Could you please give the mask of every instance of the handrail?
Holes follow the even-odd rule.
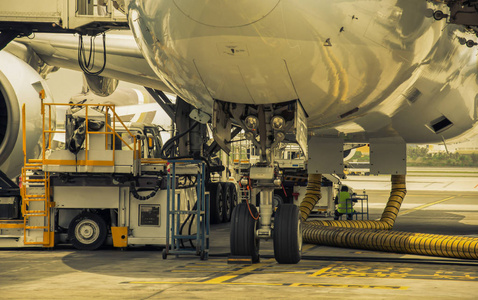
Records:
[[[131,150],[133,150],[133,148],[125,141],[124,140],[115,130],[116,129],[112,128],[109,124],[106,124],[107,127],[112,130],[116,132],[114,132],[115,136],[116,136]]]
[[[133,152],[134,159],[140,158],[138,146],[139,144],[135,135],[129,130],[121,119],[116,113],[114,104],[95,104],[51,103],[42,103],[43,127],[42,125],[43,133],[42,160],[43,165],[54,164],[93,166],[114,166],[115,162],[115,146],[116,148],[115,138],[113,138],[111,143],[113,152],[111,161],[107,161],[103,160],[99,161],[90,159],[89,152],[89,134],[100,134],[105,135],[105,150],[112,150],[108,148],[108,136],[117,137]],[[66,130],[59,130],[52,128],[51,117],[52,106],[85,107],[85,135],[84,148],[85,158],[82,160],[76,160],[72,161],[68,160],[61,161],[57,160],[50,160],[46,158],[46,151],[51,149],[52,133],[66,133]],[[104,121],[105,123],[105,130],[101,132],[89,130],[88,122],[91,118],[89,115],[89,107],[93,107],[97,108],[101,107],[105,109]],[[117,119],[133,140],[133,148],[117,133],[115,124]],[[109,114],[110,110],[112,112],[113,128],[108,122],[111,116]],[[46,124],[46,111],[47,106],[49,110],[48,114],[49,120],[48,124]],[[24,143],[24,148],[25,164],[26,162],[26,154],[25,141]],[[48,133],[48,145],[46,142],[46,137]]]
[[[24,160],[24,166],[27,162],[26,147],[26,109],[25,102],[22,106],[22,144]]]

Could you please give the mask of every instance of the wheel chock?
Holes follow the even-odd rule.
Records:
[[[253,264],[253,260],[251,256],[229,256],[227,262],[229,264],[246,264],[251,265]]]

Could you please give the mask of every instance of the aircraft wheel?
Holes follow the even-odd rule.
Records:
[[[226,183],[222,183],[223,193],[223,218],[222,222],[228,222],[231,220],[231,216],[233,207],[231,195],[231,187],[229,183],[225,182]]]
[[[105,221],[98,215],[93,213],[87,212],[83,212],[78,215],[71,221],[68,229],[68,233],[69,239],[72,245],[76,248],[80,250],[94,250],[98,248],[103,245],[106,239],[107,235],[107,227]]]
[[[233,211],[231,219],[230,242],[231,255],[236,256],[244,256],[251,257],[253,262],[259,262],[259,252],[260,240],[255,235],[258,224],[258,220],[256,220],[250,215],[258,216],[257,208],[254,205],[250,204],[250,212],[247,203],[239,203]]]
[[[278,208],[275,214],[273,238],[274,248],[274,255],[277,262],[283,264],[295,264],[299,262],[301,258],[302,242],[302,229],[300,217],[300,212],[297,206],[292,204],[281,204]]]
[[[218,183],[210,183],[207,189],[210,193],[210,220],[211,224],[213,224],[222,223],[223,219],[224,211],[223,191],[222,184]]]

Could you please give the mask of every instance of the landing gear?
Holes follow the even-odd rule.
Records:
[[[230,242],[231,255],[236,256],[244,256],[251,257],[253,262],[259,262],[259,252],[260,240],[256,236],[256,232],[258,224],[258,221],[253,218],[259,216],[256,208],[254,205],[245,203],[239,203],[233,211],[231,219]]]
[[[302,229],[300,217],[300,212],[297,206],[290,204],[281,204],[278,208],[275,214],[273,237],[274,245],[274,255],[277,262],[281,264],[295,264],[299,262],[301,258],[302,242]]]
[[[70,223],[68,230],[69,239],[72,245],[76,248],[80,250],[94,250],[98,248],[103,245],[106,239],[107,233],[107,227],[105,221],[98,215],[93,213],[87,212],[83,212],[75,217]]]
[[[303,157],[307,157],[307,119],[305,111],[298,100],[273,104],[254,105],[246,104],[233,104],[216,100],[214,104],[213,117],[213,134],[215,140],[226,152],[230,152],[231,130],[232,122],[239,124],[245,132],[244,137],[251,142],[255,153],[259,154],[259,159],[253,163],[244,175],[245,181],[242,185],[247,186],[247,190],[242,196],[250,201],[259,193],[260,201],[260,219],[255,207],[246,203],[239,204],[233,212],[231,223],[231,254],[239,256],[250,256],[256,262],[259,258],[259,239],[277,239],[274,243],[276,250],[276,258],[279,263],[297,263],[300,259],[302,240],[300,219],[298,217],[298,209],[294,206],[285,206],[278,212],[275,231],[272,227],[273,203],[274,190],[281,187],[281,171],[278,164],[274,162],[275,157],[280,157],[283,143],[297,143],[301,149]],[[281,201],[276,199],[277,204]]]

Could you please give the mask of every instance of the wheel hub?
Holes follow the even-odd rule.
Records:
[[[75,229],[75,236],[77,240],[85,244],[90,244],[94,242],[98,239],[100,233],[100,229],[98,225],[90,220],[81,220],[83,221],[79,222]]]

